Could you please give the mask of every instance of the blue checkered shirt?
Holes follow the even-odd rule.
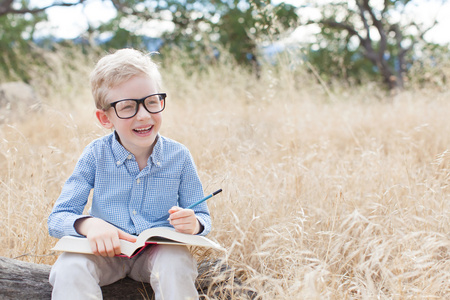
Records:
[[[82,214],[88,200],[90,192],[93,188],[92,206],[89,211],[90,215],[104,220],[128,233],[137,235],[146,229],[154,227],[171,226],[167,220],[168,216],[168,210],[173,206],[186,207],[204,197],[202,186],[191,155],[188,149],[179,143],[159,135],[156,144],[145,168],[141,172],[134,156],[121,145],[116,138],[115,132],[94,141],[87,146],[76,165],[73,173],[66,182],[58,199],[48,219],[48,226],[50,235],[59,238],[66,235],[80,236],[74,228],[75,221],[86,216]],[[205,235],[211,231],[211,221],[206,201],[194,208],[197,218],[204,228],[200,235]]]

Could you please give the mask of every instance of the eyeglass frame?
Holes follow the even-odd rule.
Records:
[[[151,94],[142,98],[138,99],[123,99],[109,103],[107,108],[104,109],[105,111],[112,107],[113,107],[117,117],[121,119],[128,119],[132,118],[137,114],[139,110],[140,104],[144,107],[146,111],[152,114],[154,114],[162,112],[165,108],[165,102],[167,95],[166,93],[154,93],[156,94]],[[117,102],[118,103],[124,101],[131,101],[129,100],[137,102],[137,104],[135,113],[132,116],[124,118],[125,117],[120,117],[116,109]],[[145,100],[150,97],[152,96],[156,96],[156,95],[160,97],[160,101],[163,101],[163,105],[162,109],[156,112],[152,112],[148,110],[145,104]]]

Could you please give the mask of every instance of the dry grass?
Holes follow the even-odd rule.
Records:
[[[442,299],[450,296],[450,116],[449,91],[426,89],[406,92],[387,98],[374,85],[357,90],[343,90],[329,98],[311,76],[301,69],[265,70],[259,82],[243,70],[220,65],[211,67],[210,73],[187,75],[174,64],[163,69],[169,100],[161,133],[188,145],[196,161],[206,193],[223,187],[224,192],[209,202],[214,226],[210,236],[228,249],[227,262],[244,285],[255,290],[261,299]],[[57,257],[48,250],[56,241],[47,234],[46,219],[64,183],[85,145],[95,137],[105,134],[94,119],[94,109],[87,84],[88,64],[82,64],[71,71],[70,76],[55,76],[58,86],[43,82],[49,78],[41,75],[34,83],[45,102],[42,112],[13,123],[0,125],[0,192],[2,216],[0,220],[1,241],[0,255],[41,263],[52,263]],[[235,293],[234,299],[244,298],[243,294]]]

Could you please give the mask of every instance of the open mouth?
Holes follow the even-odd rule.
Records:
[[[140,128],[134,129],[132,130],[140,134],[142,134],[150,132],[153,126],[151,126],[144,128]]]

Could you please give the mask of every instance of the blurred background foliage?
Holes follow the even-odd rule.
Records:
[[[358,85],[368,81],[380,82],[387,90],[404,89],[412,82],[424,84],[430,82],[444,88],[447,82],[447,68],[449,57],[449,46],[427,42],[423,36],[438,23],[426,26],[413,20],[405,22],[391,16],[407,13],[405,9],[413,0],[386,1],[382,4],[367,0],[321,2],[304,0],[295,5],[269,0],[164,0],[152,1],[122,0],[103,0],[113,5],[117,12],[115,17],[97,26],[90,24],[88,29],[74,40],[64,40],[51,36],[35,38],[36,25],[47,20],[46,10],[54,6],[67,7],[86,4],[89,0],[67,1],[47,1],[47,6],[38,6],[31,4],[30,0],[3,0],[0,5],[0,44],[2,51],[0,59],[1,81],[14,80],[30,81],[29,67],[31,57],[34,64],[49,67],[40,50],[53,51],[62,47],[80,47],[86,52],[102,53],[125,47],[160,51],[163,59],[173,60],[173,53],[184,53],[184,60],[179,63],[186,67],[195,65],[198,69],[222,60],[247,66],[257,77],[262,64],[267,63],[276,64],[280,57],[291,62],[305,62],[309,70],[320,81],[330,85],[336,81],[350,85]],[[316,29],[315,40],[298,42],[287,42],[293,31],[314,25]],[[136,30],[151,23],[156,27],[169,23],[171,30],[162,30],[161,36],[147,36]],[[320,12],[320,16],[312,17],[306,11],[313,8]]]

